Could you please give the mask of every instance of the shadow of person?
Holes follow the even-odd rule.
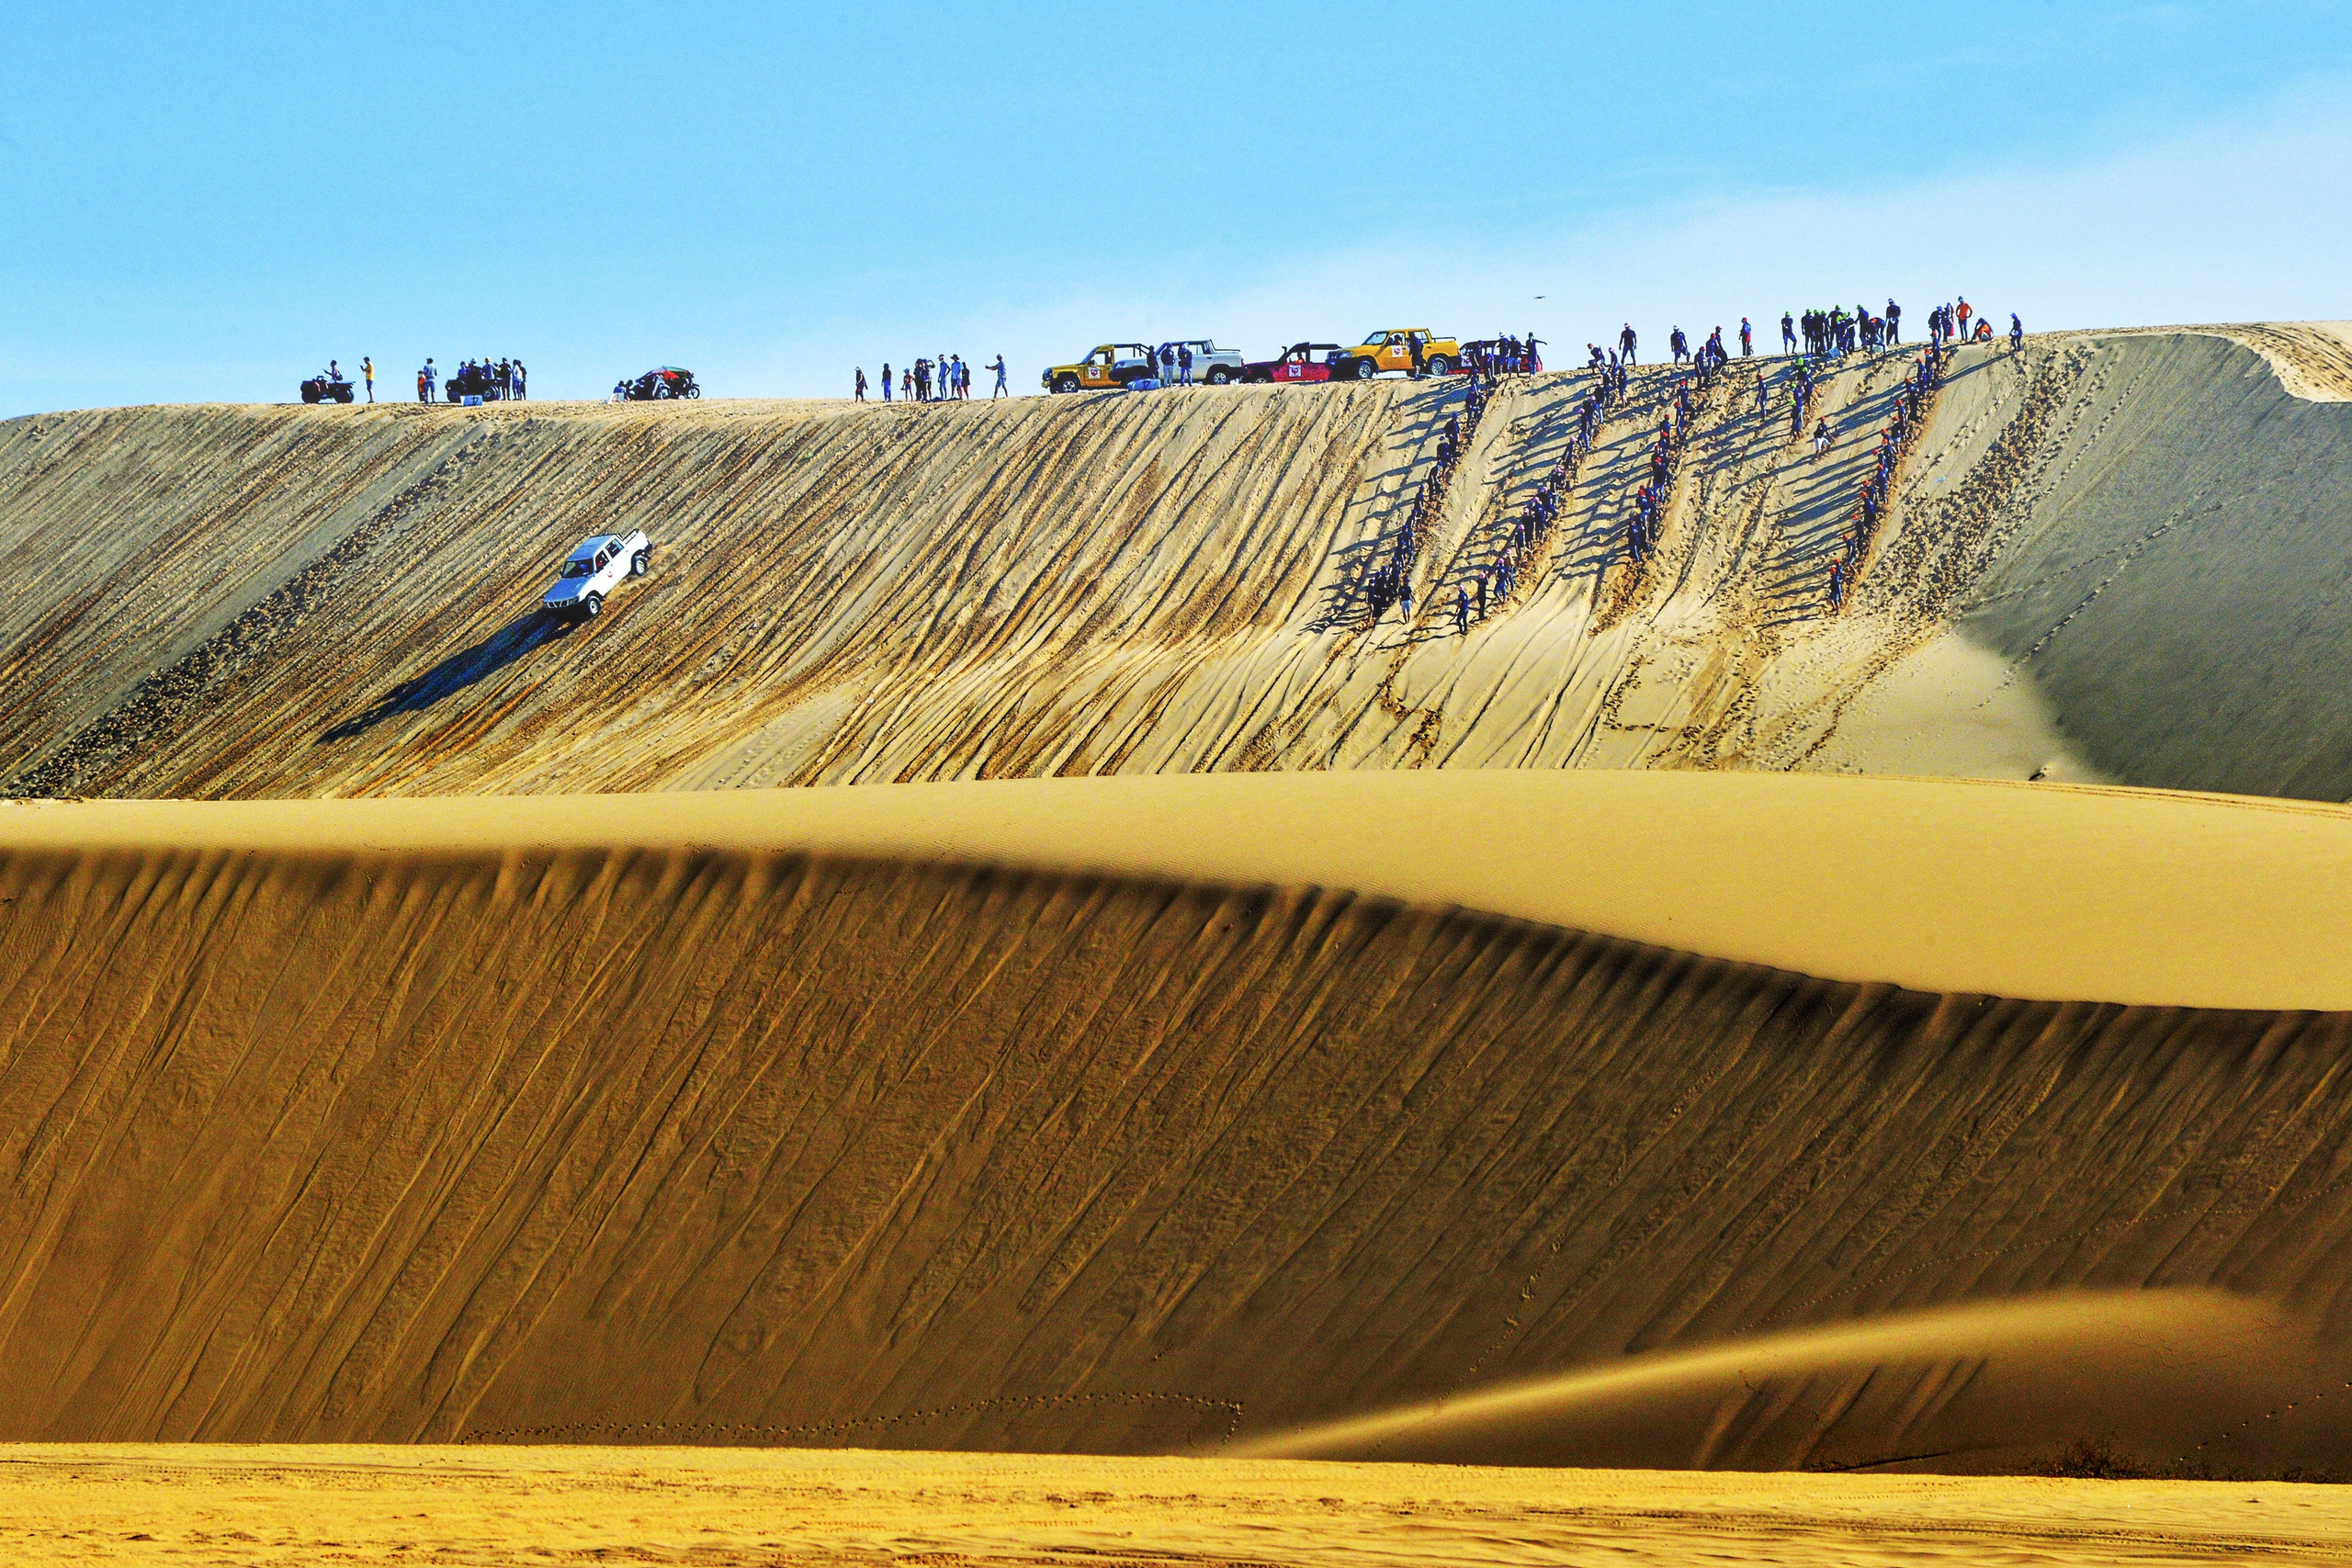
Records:
[[[485,638],[441,661],[429,671],[400,684],[358,714],[334,726],[319,738],[320,745],[359,737],[386,720],[428,708],[444,698],[474,684],[520,659],[569,635],[582,623],[535,611],[517,617]]]

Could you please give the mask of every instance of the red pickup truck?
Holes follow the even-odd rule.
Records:
[[[1329,381],[1332,376],[1331,355],[1340,352],[1340,344],[1305,342],[1295,344],[1272,360],[1246,363],[1241,378],[1247,383],[1306,383]]]

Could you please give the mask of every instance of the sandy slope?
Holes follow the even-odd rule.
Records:
[[[1825,569],[1898,367],[1849,360],[1821,394],[1838,443],[1821,464],[1751,408],[1753,367],[1737,367],[1703,408],[1657,561],[1638,571],[1619,558],[1625,503],[1671,374],[1645,370],[1586,469],[1566,520],[1520,597],[1462,639],[1434,610],[1415,628],[1363,626],[1363,591],[1460,393],[1430,387],[1220,390],[910,410],[815,404],[336,410],[174,409],[51,415],[0,425],[0,551],[18,589],[0,608],[0,762],[8,793],[215,796],[612,790],[1062,773],[1439,765],[1738,767],[2085,778],[2343,799],[2351,716],[2336,680],[2352,622],[2334,566],[2347,496],[2352,407],[2297,395],[2328,387],[2330,333],[2275,326],[2033,338],[2024,356],[1965,350],[1845,615],[1826,615]],[[1483,428],[1420,571],[1423,606],[1440,604],[1493,556],[1513,510],[1555,451],[1585,378],[1573,371],[1514,385]],[[531,610],[551,560],[582,532],[633,524],[661,541],[662,568],[594,627],[559,634]]]
[[[1999,908],[2109,894],[2110,919],[1959,962],[2086,964],[2061,995],[2094,993],[2100,952],[2181,919],[2269,1011],[2022,1000],[1815,979],[1469,909],[1238,881],[1251,841],[1237,826],[1168,869],[1082,798],[1127,794],[1170,835],[1187,790],[1250,832],[1283,881],[1340,848],[1367,784],[1409,807],[1494,791],[1522,847],[1579,844],[1608,797],[1558,773],[1111,781],[705,799],[513,802],[503,844],[480,804],[237,808],[20,806],[0,815],[0,1434],[15,1438],[636,1441],[1216,1452],[1393,1413],[1452,1459],[1733,1466],[2018,1463],[2080,1432],[2111,1431],[2148,1459],[2227,1470],[2335,1462],[2352,1431],[2352,1114],[2346,1031],[2335,972],[2233,924],[2267,894],[2343,907],[2346,813],[2216,800],[1837,780],[1631,777],[1675,806],[1620,828],[1668,840],[1679,820],[1744,820],[1769,863],[1770,795],[1801,833],[1826,790],[1912,805],[1911,831],[1806,839],[1819,887],[1868,880],[1889,924],[1925,915],[1947,847],[1918,806],[1980,834]],[[2032,854],[2050,799],[2132,821],[2106,842],[2180,850],[2069,868]],[[963,800],[998,818],[994,856],[1034,828],[1031,870],[881,853],[950,828]],[[872,816],[791,816],[760,846],[758,807],[823,799]],[[1743,891],[1733,849],[1725,901],[1755,925],[1804,922]],[[1485,859],[1506,896],[1573,874]],[[2305,910],[2304,935],[2340,953],[2340,926]],[[1088,832],[1117,875],[1069,863]],[[1468,1420],[1431,1426],[1430,1400],[1467,1402]]]
[[[929,1454],[384,1448],[96,1449],[36,1447],[0,1451],[0,1549],[14,1558],[120,1563],[221,1562],[298,1568],[315,1563],[514,1565],[564,1562],[744,1564],[926,1562],[1136,1565],[1233,1562],[1306,1565],[1602,1564],[1679,1568],[1693,1562],[1756,1562],[1805,1568],[1891,1568],[1891,1564],[2140,1565],[2338,1562],[2352,1552],[2352,1499],[2343,1489],[2290,1485],[1727,1475]]]

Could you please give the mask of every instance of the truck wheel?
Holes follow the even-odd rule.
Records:
[[[1053,384],[1053,391],[1057,393],[1074,393],[1080,389],[1079,378],[1075,376],[1066,374],[1056,378]]]
[[[1220,366],[1212,367],[1207,373],[1206,381],[1209,386],[1222,386],[1227,385],[1231,376],[1226,367]]]
[[[604,603],[602,594],[591,592],[585,598],[582,604],[582,613],[587,619],[594,619],[600,615]]]
[[[651,547],[650,544],[633,556],[628,573],[633,577],[640,577],[646,574],[649,569]]]
[[[1354,379],[1369,381],[1374,378],[1377,372],[1375,362],[1370,358],[1359,357],[1351,361],[1351,375]]]
[[[1452,363],[1444,355],[1430,355],[1425,362],[1425,374],[1434,377],[1442,377],[1451,373],[1453,367]]]

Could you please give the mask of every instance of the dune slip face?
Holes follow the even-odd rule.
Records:
[[[1826,577],[1908,359],[1854,355],[1826,368],[1815,401],[1834,437],[1825,457],[1789,438],[1777,361],[1736,361],[1699,398],[1651,559],[1625,556],[1630,499],[1679,373],[1636,371],[1514,592],[1460,636],[1453,617],[1569,437],[1586,372],[1504,378],[1417,558],[1417,621],[1371,620],[1372,591],[1464,397],[1457,383],[1238,389],[893,409],[808,403],[100,411],[0,422],[0,536],[16,588],[0,613],[0,790],[11,795],[218,797],[608,792],[1063,774],[1447,766],[1796,769],[2086,780],[2338,800],[2352,796],[2352,708],[2340,694],[2352,617],[2333,568],[2352,502],[2352,404],[2327,400],[2330,333],[2278,325],[2052,336],[1957,353],[1844,602],[1833,613]],[[536,604],[561,553],[589,533],[635,528],[654,538],[657,563],[586,626],[548,621]]]
[[[2345,1012],[2025,999],[1805,976],[1429,897],[1306,882],[1272,851],[1317,813],[1363,837],[1363,784],[1495,786],[1529,774],[1122,780],[786,793],[870,809],[870,823],[724,816],[734,799],[13,807],[0,813],[0,1435],[13,1439],[567,1442],[1216,1453],[1613,1369],[1639,1376],[1444,1431],[1444,1458],[1562,1463],[2014,1467],[2083,1432],[2113,1433],[2150,1460],[2224,1472],[2323,1464],[2350,1438],[2352,1166]],[[2232,910],[2226,869],[2317,857],[2344,819],[2326,808],[1964,784],[1647,774],[1680,838],[1705,840],[1703,790],[1781,789],[1809,820],[1822,791],[1954,796],[1946,826],[2058,801],[2132,813],[2210,860],[2205,910]],[[1003,852],[1018,818],[1115,833],[1140,806],[1169,833],[1181,788],[1267,834],[1254,886],[1211,855],[1155,868],[1038,830],[1028,866]],[[962,795],[1001,823],[983,853],[915,844],[966,830],[923,801]],[[1504,799],[1490,819],[1570,847],[1575,811]],[[1900,880],[1885,849],[1826,864]],[[2064,869],[2017,860],[2002,872],[2065,887]],[[1566,795],[1611,775],[1537,774]],[[1128,790],[1128,816],[1083,805]],[[2232,983],[2294,986],[2287,967]]]

